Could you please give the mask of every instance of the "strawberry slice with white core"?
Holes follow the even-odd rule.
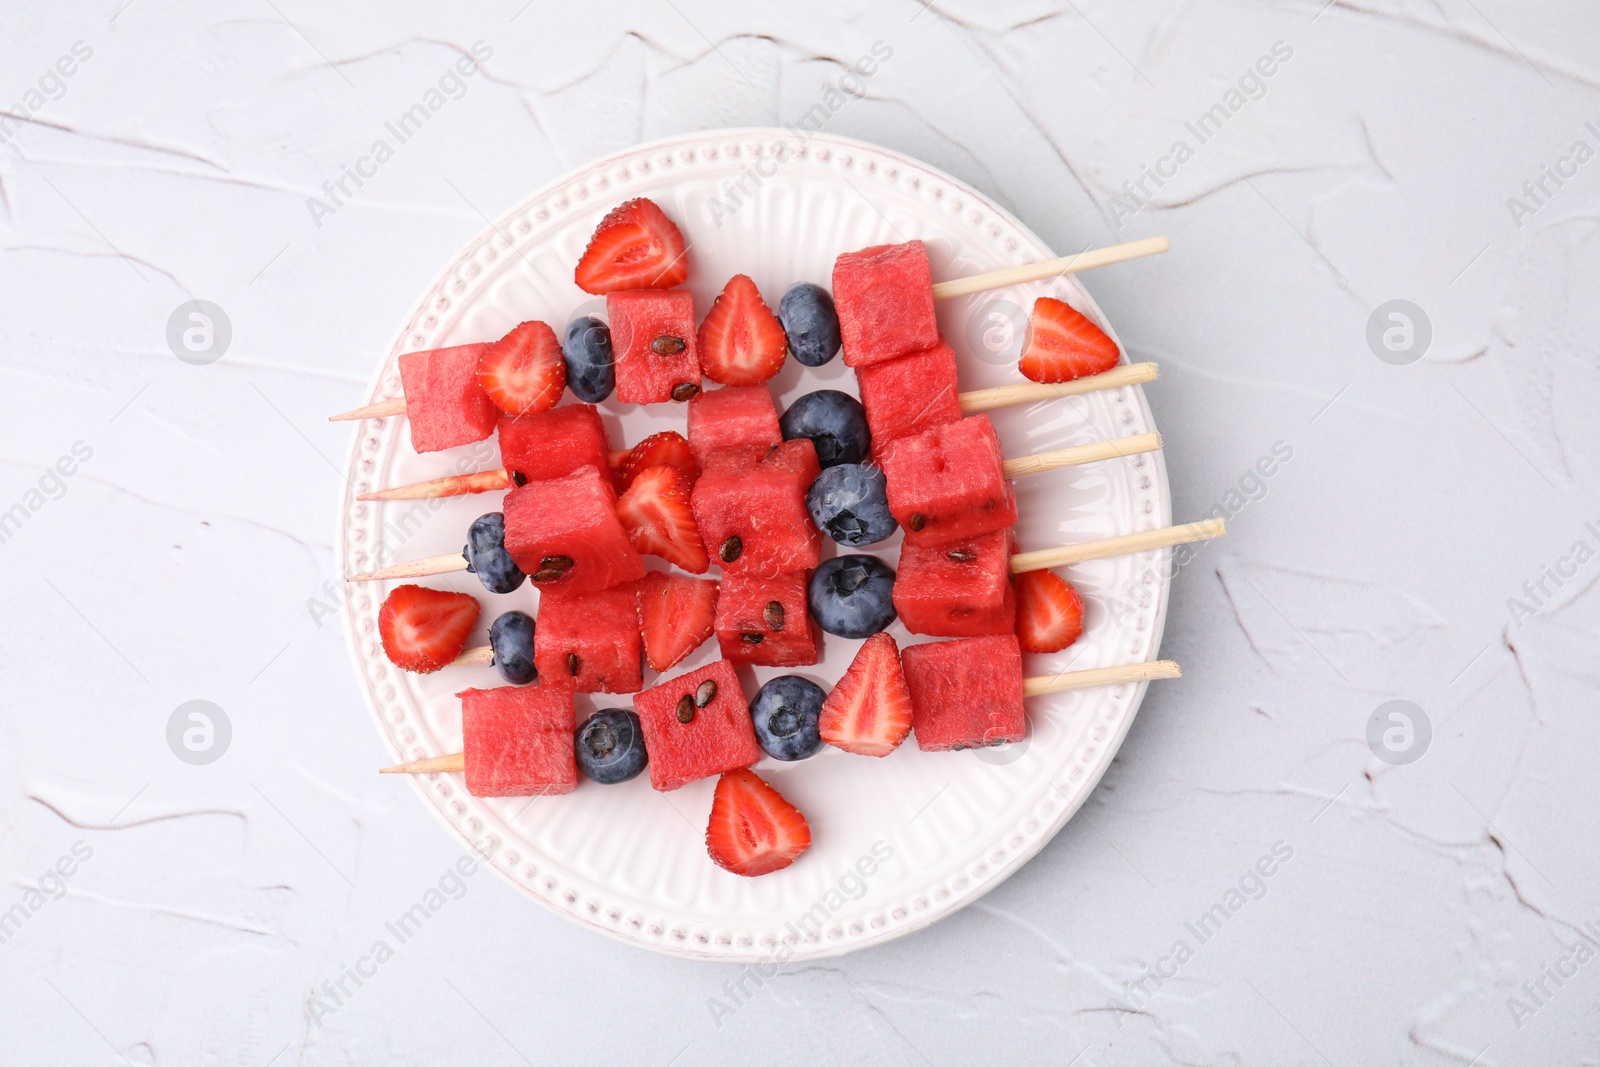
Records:
[[[713,633],[719,583],[709,579],[697,579],[655,571],[647,574],[639,584],[637,595],[638,613],[646,660],[653,670],[660,672],[670,669],[707,640]]]
[[[540,413],[553,408],[560,399],[566,384],[566,369],[559,341],[551,327],[541,321],[527,321],[515,327],[499,340],[490,344],[479,358],[478,382],[494,404],[507,415],[514,416]]]
[[[652,200],[639,198],[623,203],[606,215],[592,237],[575,270],[575,282],[586,292],[597,295],[632,289],[669,289],[683,283],[689,277],[685,241],[680,230]]]
[[[1088,318],[1067,303],[1053,298],[1041,297],[1036,301],[1029,320],[1028,336],[1019,363],[1019,371],[1025,378],[1042,383],[1058,383],[1111,370],[1119,363],[1120,353],[1116,343]]]
[[[888,755],[906,739],[912,727],[912,708],[910,692],[902,668],[896,643],[888,633],[878,632],[865,641],[848,669],[825,699],[819,718],[819,733],[826,743],[855,754],[879,757]]]
[[[811,834],[804,816],[773,787],[751,771],[742,769],[724,773],[717,782],[706,838],[708,853],[714,862],[732,873],[750,877],[762,875],[786,868],[811,845]]]
[[[735,275],[720,294],[700,326],[697,338],[698,352],[704,376],[723,385],[744,386],[765,383],[782,369],[788,346],[787,335],[763,299],[754,281],[745,275]]]
[[[639,552],[655,555],[692,573],[705,573],[709,567],[709,557],[704,547],[694,518],[688,484],[680,471],[670,465],[659,465],[640,470],[618,501],[617,514],[631,542]]]
[[[700,472],[700,466],[686,438],[676,431],[669,430],[655,433],[646,438],[627,453],[619,468],[619,476],[624,487],[630,485],[640,472],[650,467],[663,465],[672,466],[681,472],[691,489]]]
[[[462,651],[480,612],[478,601],[471,595],[408,584],[393,589],[381,606],[378,621],[382,645],[387,656],[394,665],[404,670],[425,673],[436,671],[452,662]]]
[[[1083,629],[1083,603],[1080,595],[1072,585],[1049,570],[1037,570],[1017,575],[1014,582],[1017,605],[1017,635],[1021,649],[1026,652],[1047,653],[1062,650],[1076,641]]]

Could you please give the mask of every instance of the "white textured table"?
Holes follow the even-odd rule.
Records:
[[[278,0],[195,4],[9,5],[0,100],[0,427],[0,694],[0,1062],[155,1064],[961,1062],[1120,1064],[1570,1064],[1600,1057],[1600,869],[1593,833],[1600,734],[1597,228],[1600,212],[1600,17],[1575,5],[1478,0],[1199,4],[918,3],[478,5],[458,14]],[[458,246],[531,187],[609,150],[686,129],[799,122],[809,113],[827,129],[918,155],[991,193],[1063,252],[1165,232],[1170,255],[1084,279],[1139,357],[1164,366],[1152,395],[1183,520],[1221,508],[1233,531],[1178,575],[1164,653],[1186,664],[1185,680],[1153,689],[1117,762],[1084,811],[1022,872],[954,919],[875,951],[789,969],[759,987],[737,971],[649,955],[580,931],[485,874],[447,884],[443,906],[380,963],[368,956],[388,923],[435,890],[460,853],[411,792],[371,773],[385,756],[358,698],[337,626],[331,521],[349,429],[322,420],[354,402],[409,303]],[[219,361],[190,366],[169,347],[169,319],[195,298],[222,308],[232,334]],[[167,724],[192,699],[221,707],[232,732],[210,765],[175,759]],[[829,100],[845,69],[877,44],[892,52],[855,98]]]

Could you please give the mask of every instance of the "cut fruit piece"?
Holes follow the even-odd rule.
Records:
[[[919,750],[945,751],[992,746],[1022,740],[1027,730],[1020,649],[1015,635],[977,637],[912,645],[903,650],[901,659],[913,706],[913,726]]]
[[[680,230],[652,200],[640,198],[623,203],[606,215],[591,238],[575,270],[574,281],[586,292],[600,296],[623,290],[652,288],[667,289],[681,284],[689,277],[685,242]]]
[[[765,385],[732,386],[702,392],[688,402],[688,442],[702,469],[718,459],[759,458],[783,440],[777,412],[769,390]]]
[[[634,696],[634,703],[645,738],[652,786],[660,791],[673,791],[686,783],[755,764],[763,755],[756,738],[747,703],[732,665],[723,660],[661,683]]]
[[[407,671],[430,673],[450,664],[462,651],[480,612],[478,601],[471,595],[408,584],[392,589],[381,606],[378,621],[381,642],[386,655],[395,666]]]
[[[1065,302],[1042,296],[1036,302],[1029,319],[1028,334],[1018,366],[1019,372],[1028,379],[1042,383],[1058,383],[1111,370],[1120,361],[1120,352],[1115,342],[1087,317]]]
[[[747,769],[723,773],[716,786],[706,838],[708,854],[717,865],[735,874],[752,877],[787,868],[811,845],[811,834],[804,816],[766,781]]]
[[[640,472],[650,467],[663,465],[672,466],[682,474],[686,484],[691,487],[700,474],[700,465],[686,438],[676,431],[669,430],[655,433],[646,438],[627,453],[618,470],[623,488],[630,486]]]
[[[574,691],[570,685],[542,681],[539,685],[464,690],[457,694],[461,698],[466,788],[471,795],[481,797],[558,795],[571,792],[578,784],[573,738],[575,725]]]
[[[637,290],[610,294],[606,300],[614,352],[617,400],[624,403],[643,404],[688,400],[700,391],[701,370],[697,352],[693,297],[688,291]]]
[[[543,595],[540,599],[538,621],[534,632],[535,664],[542,680],[560,679],[582,693],[634,693],[642,687],[641,653],[642,637],[637,622],[637,587],[633,581],[582,596]]]
[[[554,407],[560,399],[566,384],[566,368],[559,341],[551,327],[541,321],[528,321],[515,326],[501,339],[491,344],[480,356],[478,367],[478,381],[487,396],[505,414],[515,416],[538,414]]]
[[[955,423],[939,426],[918,435],[893,441],[882,456],[890,511],[904,529],[907,545],[936,545],[974,537],[1012,526],[1018,521],[1014,493],[1003,473],[1003,460],[998,437],[986,416],[974,415]]]
[[[697,648],[712,635],[719,594],[718,582],[707,579],[696,579],[660,572],[649,572],[637,587],[637,618],[642,637],[646,661],[653,670],[663,672],[674,666]]]
[[[782,368],[787,352],[787,337],[779,321],[764,301],[754,281],[741,273],[731,278],[701,323],[698,333],[699,356],[704,376],[719,384],[741,386],[761,384],[775,376]]]
[[[853,369],[932,348],[940,342],[935,312],[930,264],[922,241],[912,241],[900,244],[871,247],[838,256],[832,273],[833,295],[840,321],[844,362]]]
[[[448,348],[402,354],[398,361],[405,397],[407,420],[414,449],[419,453],[437,451],[485,439],[494,431],[500,412],[479,384],[477,371],[480,358],[489,346],[486,342]]]
[[[702,474],[692,494],[693,511],[704,547],[721,565],[724,573],[768,577],[815,568],[819,559],[820,537],[805,506],[805,493],[819,472],[813,445],[807,438],[778,445],[758,462],[713,462]]]
[[[691,573],[705,573],[710,561],[699,532],[691,502],[691,492],[680,470],[672,466],[662,465],[639,470],[617,503],[617,513],[629,540],[638,551],[657,556]]]
[[[892,440],[919,434],[936,426],[959,421],[961,417],[955,353],[943,340],[927,350],[857,369],[858,387],[871,435],[873,455],[880,458]]]
[[[1008,566],[1013,548],[1011,531],[1005,530],[936,546],[903,545],[893,590],[893,601],[900,620],[913,633],[950,637],[960,637],[1011,633],[1016,629],[1018,596],[1013,587]]]
[[[766,666],[803,666],[817,663],[819,656],[816,636],[807,607],[808,572],[801,571],[768,579],[746,574],[729,574],[724,578],[717,605],[715,629],[723,657],[732,662]]]
[[[562,477],[586,466],[593,466],[604,470],[608,465],[608,440],[597,409],[590,404],[568,404],[538,414],[515,417],[504,416],[499,420],[498,435],[502,466],[528,480],[545,480]]]
[[[1076,588],[1050,570],[1035,570],[1016,575],[1017,626],[1016,631],[1023,652],[1048,653],[1062,650],[1075,642],[1083,631],[1083,601]]]
[[[851,665],[825,699],[818,728],[824,741],[845,751],[867,756],[884,757],[899,746],[911,731],[913,720],[911,696],[902,668],[897,645],[890,635],[881,632],[868,638],[858,651]]]
[[[505,548],[538,588],[572,596],[596,591],[642,577],[645,569],[618,516],[616,492],[609,477],[593,467],[585,467],[561,478],[529,482],[507,494],[504,502]]]

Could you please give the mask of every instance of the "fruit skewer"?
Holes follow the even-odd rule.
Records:
[[[1181,668],[1175,661],[1159,660],[1066,672],[1053,675],[1024,678],[1022,684],[1024,696],[1036,696],[1081,689],[1176,678],[1181,677]],[[457,752],[449,754],[421,759],[381,768],[379,774],[422,774],[464,772],[466,768],[466,752]]]
[[[1151,361],[1118,366],[1109,371],[1061,383],[1024,382],[961,393],[958,398],[962,415],[976,414],[1008,406],[1081,395],[1091,392],[1147,383],[1156,380],[1159,375],[1159,366]],[[520,484],[518,475],[504,468],[438,478],[362,494],[356,498],[361,501],[428,499],[508,490]]]
[[[950,299],[979,292],[1056,277],[1163,253],[1170,249],[1167,237],[1159,236],[1017,267],[1007,268],[934,284],[933,295],[936,300]],[[383,400],[332,416],[328,421],[351,421],[405,414],[407,410],[406,398],[402,396]]]

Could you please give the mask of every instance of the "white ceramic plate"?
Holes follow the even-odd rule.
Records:
[[[724,872],[710,861],[703,846],[714,781],[699,781],[667,795],[652,791],[647,775],[613,788],[584,782],[573,795],[533,799],[474,799],[456,774],[417,777],[410,784],[463,842],[492,852],[492,865],[525,894],[572,920],[632,944],[687,957],[740,961],[801,959],[842,953],[905,935],[974,901],[1028,861],[1076,811],[1108,766],[1140,705],[1142,684],[1031,698],[1029,740],[1002,749],[924,754],[911,741],[881,761],[831,750],[792,765],[765,758],[755,769],[809,817],[814,845],[788,870],[749,880]],[[883,148],[820,134],[801,143],[790,131],[752,128],[679,136],[597,161],[537,191],[473,240],[421,297],[377,372],[368,399],[400,395],[396,357],[402,352],[497,338],[518,321],[542,318],[560,332],[571,316],[603,312],[603,302],[575,288],[572,269],[600,217],[622,200],[648,195],[679,224],[691,245],[691,283],[700,315],[734,272],[752,275],[771,305],[797,280],[828,284],[836,255],[869,245],[918,238],[927,242],[937,277],[950,278],[1052,257],[1051,249],[988,198],[937,170]],[[499,465],[493,440],[428,456],[414,453],[403,417],[360,423],[351,449],[337,541],[344,573],[460,548],[471,519],[500,507],[499,493],[417,503],[358,503],[356,492]],[[1162,527],[1171,521],[1164,462],[1158,454],[1029,476],[1018,481],[1019,547],[1030,549]],[[379,729],[397,760],[460,751],[462,738],[457,690],[501,684],[493,668],[452,668],[426,677],[395,670],[381,652],[375,617],[389,586],[353,586],[344,618],[356,671]],[[1086,631],[1073,647],[1057,655],[1024,657],[1029,675],[1155,659],[1165,617],[1167,582],[1164,552],[1081,564],[1065,572],[1087,598]],[[958,353],[963,390],[1014,382],[1025,312],[1039,294],[1065,298],[1109,330],[1109,323],[1075,280],[1059,279],[940,303],[941,329]],[[991,412],[1011,457],[1155,429],[1141,390],[1129,388]],[[615,449],[664,428],[685,429],[682,405],[639,407],[609,401],[601,407]],[[854,374],[837,359],[817,370],[790,363],[771,384],[780,408],[817,387],[856,391]],[[511,607],[535,611],[532,588],[492,596],[469,574],[426,580],[478,595],[485,611],[473,644],[486,644],[487,623]],[[845,671],[860,643],[824,635],[822,662],[798,671],[827,688]],[[579,718],[595,707],[630,706],[629,698],[579,695]],[[748,696],[782,669],[742,669]],[[671,673],[692,669],[718,657],[713,639]],[[902,645],[920,641],[897,623],[889,630]],[[893,564],[898,535],[876,549]]]

